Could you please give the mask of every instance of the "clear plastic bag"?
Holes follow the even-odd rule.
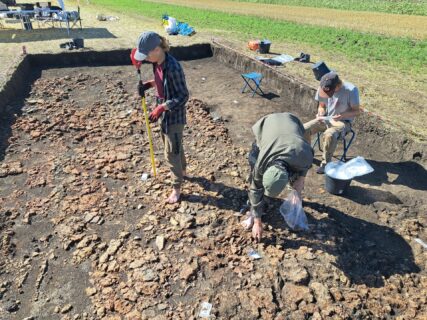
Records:
[[[287,198],[282,204],[280,208],[280,212],[283,217],[285,221],[291,229],[296,230],[309,230],[307,218],[303,209],[302,205],[302,201],[296,191],[292,190],[289,194]]]

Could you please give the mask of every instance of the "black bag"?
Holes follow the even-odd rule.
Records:
[[[304,63],[309,63],[310,61],[310,54],[308,54],[301,52],[299,57],[298,57],[293,60],[298,61]]]

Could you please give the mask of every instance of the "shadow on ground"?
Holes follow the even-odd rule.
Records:
[[[398,205],[403,203],[398,197],[391,192],[378,189],[370,188],[365,188],[363,187],[350,185],[342,196],[343,197],[362,205],[368,205],[372,204],[376,202],[383,202],[391,204],[396,204]]]
[[[313,225],[312,231],[299,233],[299,239],[278,239],[279,235],[273,234],[263,240],[266,244],[274,244],[283,242],[284,247],[296,249],[303,245],[317,250],[321,250],[337,257],[336,265],[353,283],[364,284],[369,287],[384,287],[384,279],[397,274],[407,274],[421,271],[415,263],[411,247],[404,239],[391,228],[366,221],[349,215],[333,207],[313,202],[304,202],[304,207],[307,212],[327,213],[328,217],[318,220],[313,218],[308,214],[309,223]],[[188,180],[202,186],[207,190],[214,190],[219,192],[219,197],[191,195],[183,196],[183,200],[200,203],[214,205],[221,209],[231,209],[237,212],[244,206],[247,198],[247,192],[219,183],[210,181],[202,177],[193,177]],[[282,201],[278,199],[268,199],[268,211],[274,213],[265,215],[264,222],[276,229],[288,230],[289,229],[280,214],[277,214]],[[366,192],[373,192],[355,186],[352,191],[357,199],[364,199]],[[324,237],[320,242],[316,231],[321,223]],[[380,191],[380,197],[390,197],[389,195]],[[365,204],[370,203],[370,198],[366,198]],[[391,197],[391,201],[399,201],[399,199]],[[328,239],[330,244],[326,245]],[[358,202],[364,204],[362,200]]]
[[[0,30],[0,43],[16,43],[29,42],[44,41],[64,39],[68,39],[77,37],[81,37],[85,39],[107,39],[116,38],[116,36],[111,33],[105,28],[95,28],[71,29],[70,34],[69,36],[65,28],[54,28],[46,29],[42,29],[36,29],[28,31],[24,30],[15,30],[17,29],[9,30]]]
[[[355,284],[364,284],[369,287],[384,287],[383,277],[387,278],[398,274],[402,275],[421,271],[415,262],[411,247],[404,239],[391,228],[366,221],[349,215],[333,207],[311,202],[304,202],[305,210],[309,209],[319,212],[327,213],[329,217],[315,220],[308,214],[309,223],[314,225],[314,230],[318,224],[322,224],[325,231],[321,233],[325,238],[320,241],[317,236],[317,232],[305,232],[300,234],[303,240],[283,239],[283,247],[296,249],[301,246],[305,246],[324,251],[336,257],[336,267],[343,271],[346,276]],[[278,229],[289,229],[280,215],[268,215],[265,222]],[[333,244],[327,245],[326,240],[331,240]]]
[[[410,161],[394,163],[386,162],[383,161],[367,160],[374,169],[374,174],[364,176],[354,179],[360,182],[375,186],[381,186],[382,184],[401,185],[416,190],[427,191],[427,172],[423,166],[414,161]]]
[[[189,177],[188,180],[193,183],[199,184],[201,186],[206,190],[212,191],[216,191],[218,194],[217,198],[213,196],[197,195],[189,195],[183,194],[181,199],[193,203],[201,203],[205,205],[208,204],[213,205],[220,209],[233,210],[240,213],[241,208],[245,205],[247,198],[247,190],[239,189],[225,185],[219,182],[213,182],[203,177]]]
[[[22,109],[25,104],[25,100],[29,95],[33,81],[34,81],[41,76],[41,70],[34,69],[31,73],[27,75],[29,81],[26,81],[20,89],[19,96],[3,108],[0,112],[0,161],[4,160],[6,152],[10,144],[10,140],[9,140],[12,135],[12,127],[18,117],[22,115]]]

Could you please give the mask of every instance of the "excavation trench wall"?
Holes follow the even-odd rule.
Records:
[[[193,60],[212,57],[218,62],[233,68],[239,72],[261,72],[264,77],[264,83],[277,92],[281,97],[285,98],[287,102],[280,111],[292,110],[305,119],[314,117],[317,109],[317,105],[313,97],[316,89],[288,75],[278,71],[232,49],[217,43],[210,44],[206,43],[182,47],[173,47],[170,53],[180,60]],[[29,92],[31,84],[36,78],[40,76],[41,70],[51,68],[65,68],[87,66],[107,66],[128,65],[130,50],[114,50],[110,51],[100,51],[66,52],[58,54],[38,54],[25,56],[18,62],[14,71],[0,88],[0,113],[9,110],[8,106],[22,102]],[[365,113],[358,118],[354,125],[357,135],[357,145],[363,152],[364,156],[374,160],[399,162],[406,161],[417,161],[425,166],[427,162],[427,144],[413,140],[400,132],[392,130],[378,117]]]
[[[276,90],[279,95],[286,98],[288,105],[284,106],[283,111],[287,110],[291,105],[292,110],[297,110],[300,116],[314,117],[317,111],[317,104],[314,99],[316,88],[310,86],[296,79],[245,55],[237,52],[230,48],[214,43],[212,45],[213,55],[218,62],[228,65],[237,70],[243,73],[250,72],[260,72],[264,77],[263,81]],[[395,162],[416,160],[425,166],[427,162],[427,144],[415,141],[401,132],[390,130],[386,124],[376,116],[365,113],[355,120],[354,126],[357,136],[357,142],[362,149],[364,156],[377,160],[384,161],[395,161]]]

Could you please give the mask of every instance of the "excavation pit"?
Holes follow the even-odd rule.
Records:
[[[212,313],[219,319],[262,319],[315,317],[319,314],[326,318],[378,318],[399,315],[412,318],[425,316],[426,254],[414,238],[425,238],[426,174],[422,164],[423,150],[420,145],[389,131],[367,115],[356,121],[357,138],[349,156],[363,155],[377,170],[371,175],[353,182],[346,197],[331,196],[323,191],[323,179],[311,170],[308,175],[304,204],[311,228],[309,232],[295,233],[287,228],[279,214],[280,201],[269,201],[264,243],[255,244],[239,224],[239,212],[246,200],[247,152],[253,140],[249,127],[267,113],[290,111],[307,121],[315,114],[314,89],[217,45],[201,45],[196,47],[174,49],[173,54],[182,60],[191,96],[184,142],[189,161],[189,179],[185,182],[183,201],[177,205],[165,205],[162,200],[167,192],[168,172],[162,157],[162,146],[158,129],[154,129],[155,152],[159,167],[159,179],[143,182],[140,175],[150,171],[147,137],[141,119],[140,102],[135,92],[137,78],[126,51],[27,56],[3,91],[0,176],[1,284],[0,317],[7,319],[34,317],[42,319],[70,318],[93,319],[120,317],[132,319],[189,319],[196,317],[204,300],[213,304]],[[243,83],[239,73],[257,70],[265,75],[263,89],[268,95],[263,97],[240,93]],[[246,255],[251,248],[262,254],[262,259],[253,261]],[[151,72],[150,66],[143,66],[143,75],[147,80]],[[422,158],[420,163],[412,159],[415,154]]]

